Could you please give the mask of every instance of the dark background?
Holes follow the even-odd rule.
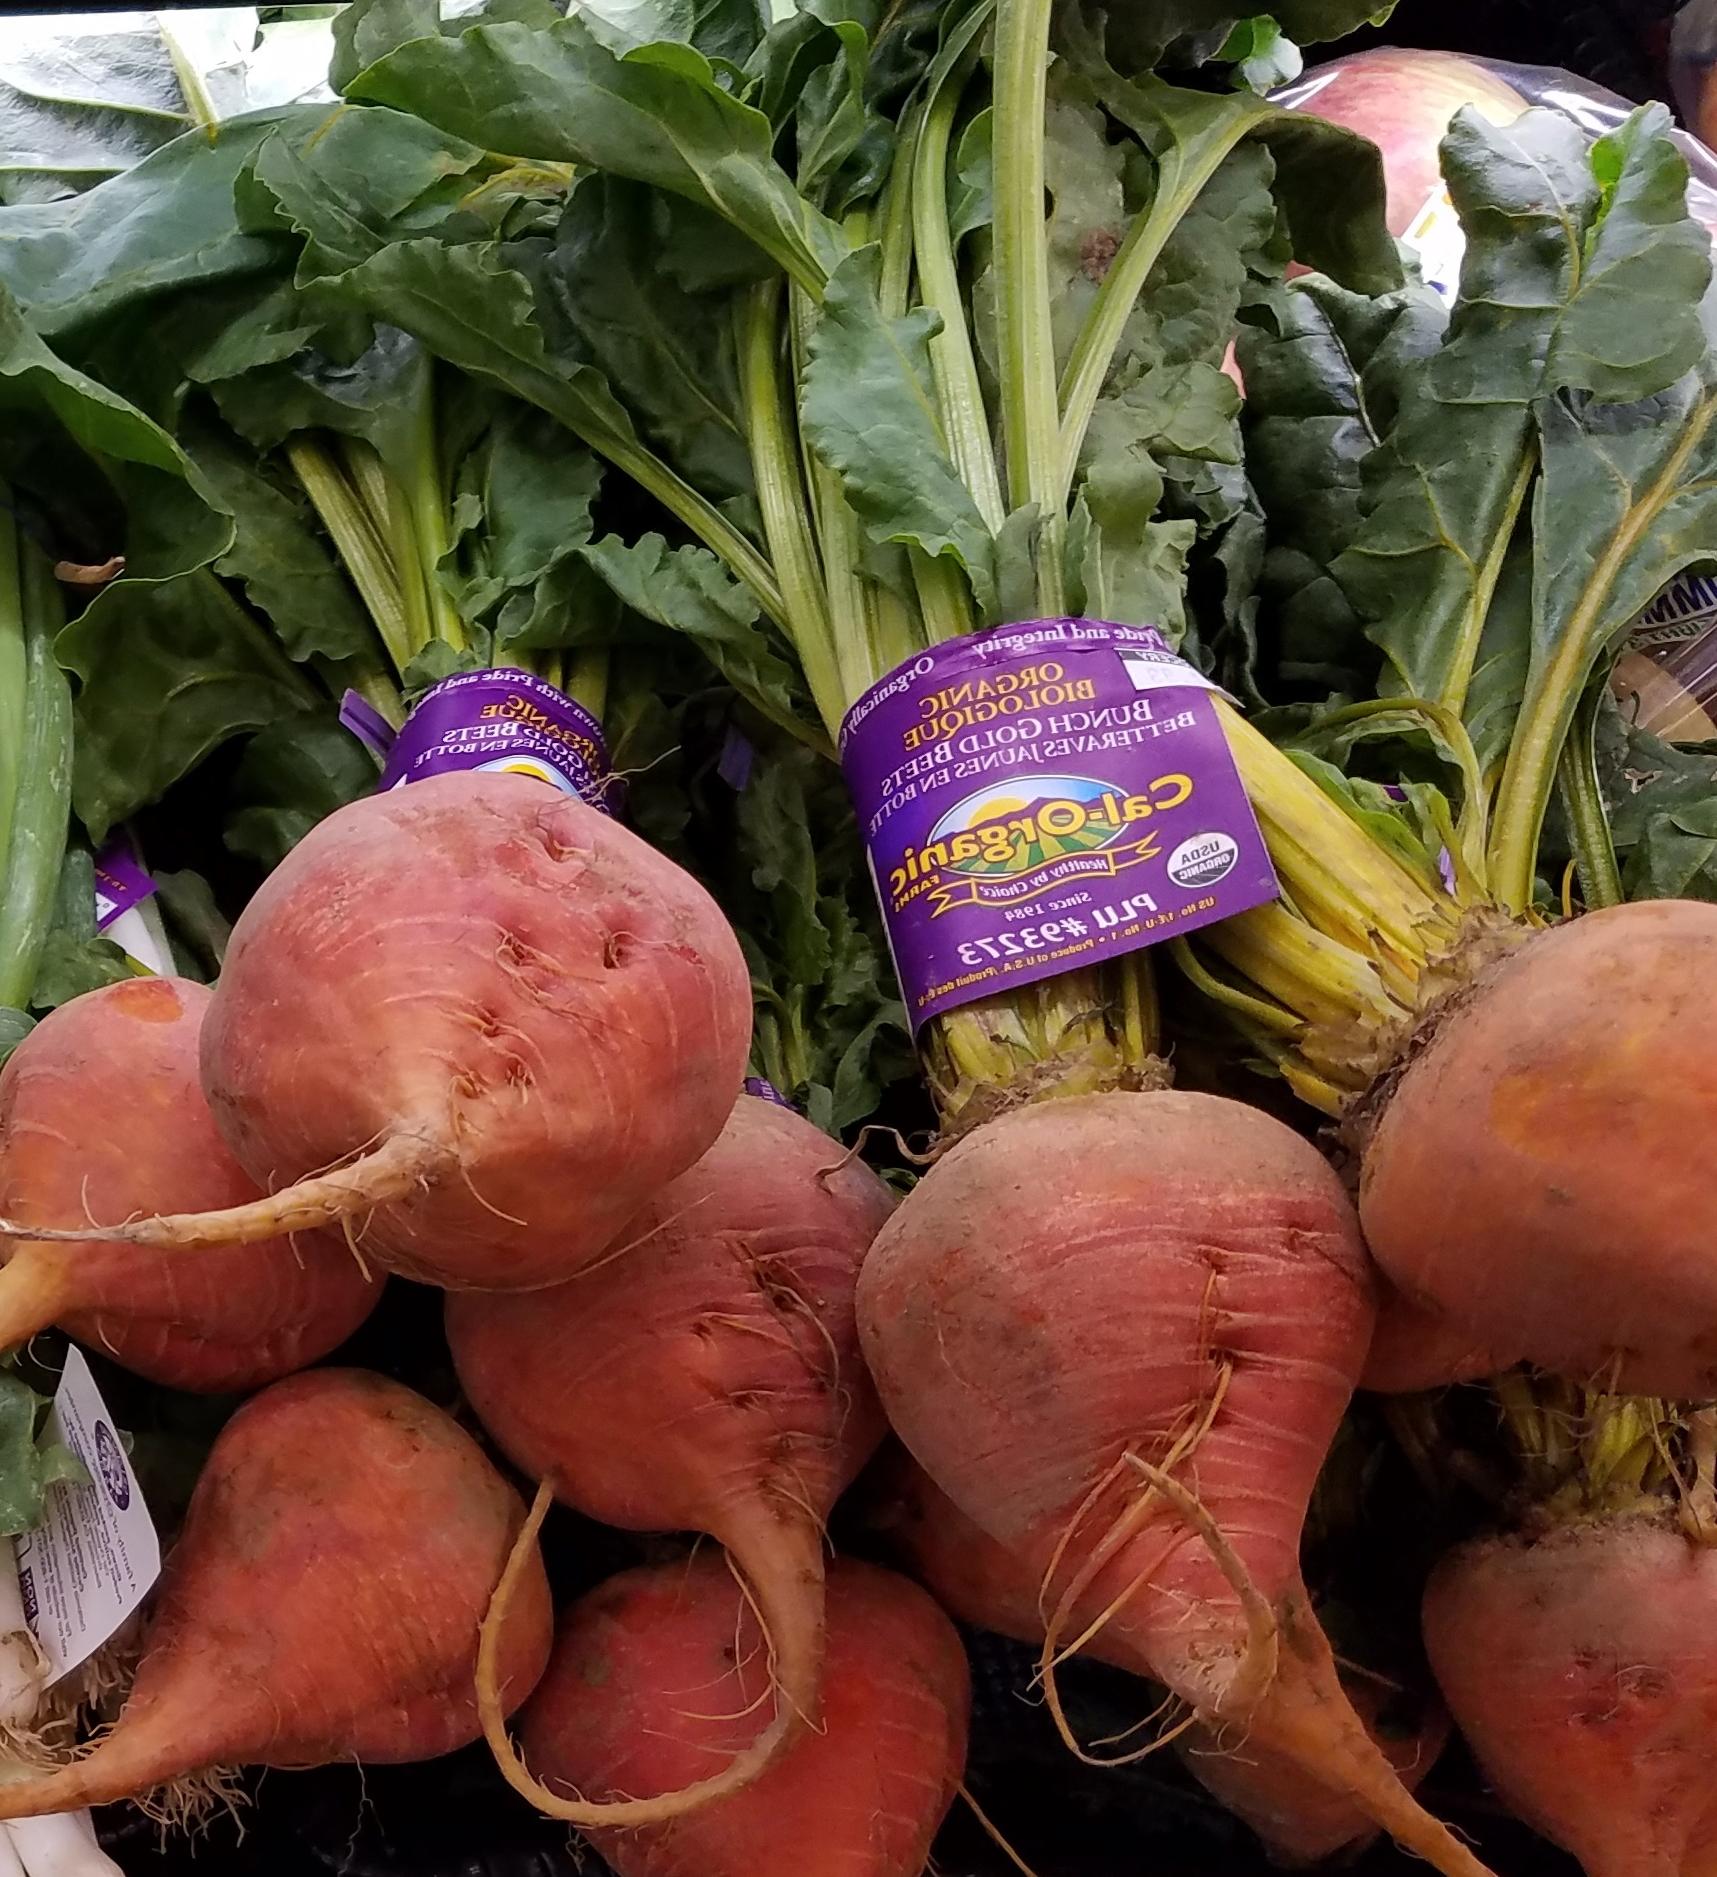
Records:
[[[240,1822],[219,1818],[193,1843],[158,1844],[155,1828],[127,1809],[103,1819],[104,1838],[132,1877],[306,1877],[572,1877],[602,1877],[603,1866],[505,1791],[481,1747],[429,1767],[262,1775]],[[1039,1877],[1263,1877],[1268,1868],[1248,1833],[1204,1798],[1165,1753],[1126,1773],[1100,1774],[1081,1768],[1062,1752],[1041,1710],[1024,1697],[1031,1666],[1012,1646],[972,1637],[976,1700],[970,1783],[977,1797]],[[1669,96],[1667,50],[1675,0],[1404,0],[1388,30],[1360,35],[1358,41],[1456,49],[1519,62],[1559,65],[1637,100]],[[1458,1749],[1447,1756],[1423,1794],[1428,1805],[1469,1835],[1501,1877],[1578,1877],[1577,1868],[1501,1815]],[[561,1592],[571,1595],[631,1560],[629,1542],[557,1512],[546,1536],[551,1566]],[[430,1296],[396,1283],[389,1303],[345,1356],[387,1370],[397,1350],[434,1350],[438,1312]],[[1149,1705],[1138,1685],[1095,1668],[1068,1677],[1073,1709],[1090,1738],[1126,1727]],[[938,1844],[934,1868],[945,1877],[1004,1877],[1011,1868],[959,1804]],[[1350,1867],[1357,1877],[1411,1877],[1427,1867],[1380,1846]],[[418,1369],[401,1377],[446,1400],[446,1378]],[[0,5],[0,17],[71,9]],[[707,1877],[749,1877],[748,1873],[711,1871]]]

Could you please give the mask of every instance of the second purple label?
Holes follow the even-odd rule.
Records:
[[[964,1003],[1182,935],[1273,899],[1279,886],[1232,758],[1208,680],[1171,652],[1154,630],[1081,619],[1031,621],[940,644],[894,671],[857,701],[842,727],[841,752],[913,1026]]]

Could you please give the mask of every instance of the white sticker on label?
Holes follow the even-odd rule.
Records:
[[[1445,301],[1451,302],[1457,297],[1466,241],[1458,214],[1445,185],[1440,184],[1404,231],[1403,240],[1418,256],[1425,283]]]
[[[1144,647],[1128,646],[1118,649],[1117,654],[1135,691],[1146,692],[1164,689],[1191,689],[1209,692],[1220,692],[1220,687],[1187,662],[1164,647],[1160,650]]]
[[[134,1473],[83,1354],[69,1348],[64,1371],[48,1420],[47,1438],[61,1440],[82,1463],[90,1478],[89,1485],[60,1484],[49,1490],[42,1525],[16,1541],[19,1581],[26,1616],[56,1681],[89,1658],[120,1628],[155,1583],[161,1568],[160,1542]]]

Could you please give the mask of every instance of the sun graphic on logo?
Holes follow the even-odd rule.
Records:
[[[1006,796],[981,798],[977,805],[973,806],[962,826],[969,829],[990,821],[1024,813],[1030,804],[1023,798]],[[947,819],[950,823],[958,813],[957,809]]]
[[[1017,875],[1064,857],[1105,847],[1124,831],[1116,796],[1109,785],[1089,777],[1034,776],[984,789],[958,803],[938,820],[930,836],[935,865],[944,871],[981,877]]]
[[[544,761],[528,756],[510,756],[480,765],[482,772],[510,773],[523,775],[549,783],[568,793],[576,793],[574,785],[556,768]]]

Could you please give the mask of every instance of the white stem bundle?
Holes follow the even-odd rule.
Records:
[[[83,1811],[8,1822],[0,1827],[0,1877],[124,1877],[121,1868],[100,1849],[90,1812]],[[47,1685],[48,1665],[26,1621],[12,1538],[0,1536],[0,1727],[26,1733],[34,1720]]]

